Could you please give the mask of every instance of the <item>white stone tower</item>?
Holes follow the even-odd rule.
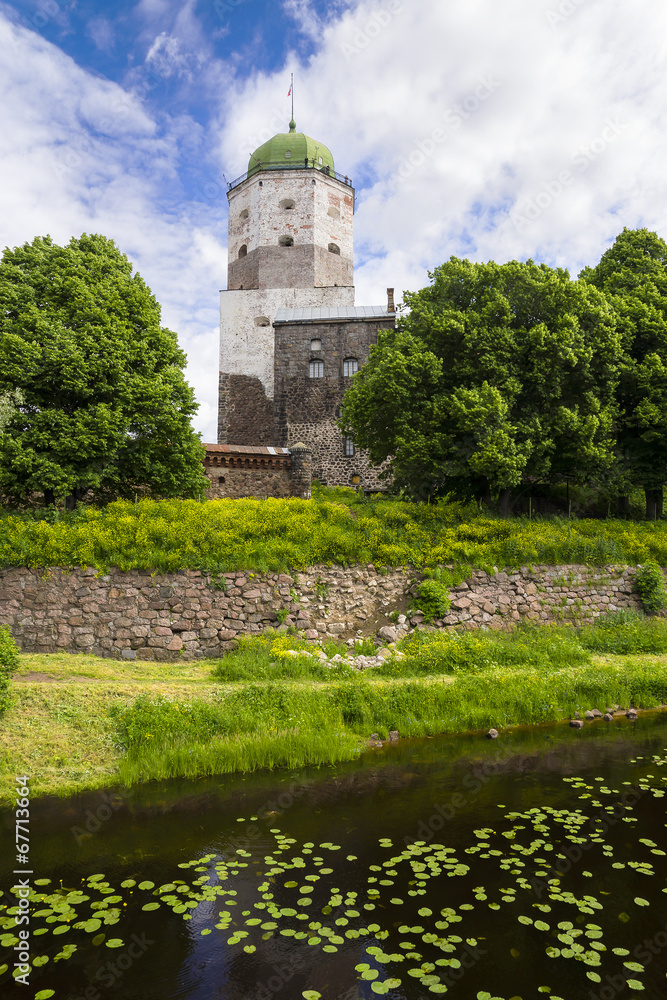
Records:
[[[274,320],[279,309],[310,307],[345,308],[354,305],[353,264],[353,233],[354,191],[350,179],[335,172],[333,158],[327,146],[297,131],[293,120],[288,133],[278,134],[251,154],[247,174],[232,183],[228,191],[229,211],[228,238],[228,289],[221,291],[218,444],[274,445]]]

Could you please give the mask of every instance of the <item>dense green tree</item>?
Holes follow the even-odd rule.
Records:
[[[453,258],[430,274],[431,286],[404,296],[410,313],[399,321],[397,330],[381,332],[367,363],[354,378],[344,401],[344,426],[377,464],[389,458],[388,473],[414,495],[423,497],[455,488],[480,496],[499,495],[500,510],[509,512],[513,492],[532,483],[562,481],[586,482],[603,474],[613,464],[613,420],[621,347],[614,314],[602,293],[583,281],[571,281],[567,272],[532,263],[480,264]]]
[[[625,228],[595,268],[584,269],[579,277],[606,293],[618,314],[625,356],[618,388],[618,417],[616,430],[619,456],[618,469],[621,484],[643,486],[646,496],[646,514],[651,520],[662,513],[663,486],[667,480],[667,244],[654,233],[645,229],[631,230]]]
[[[198,406],[182,372],[186,359],[173,332],[160,326],[160,307],[142,279],[112,241],[100,235],[83,235],[62,248],[46,236],[4,253],[0,265],[0,393],[12,406],[0,437],[0,494],[12,502],[26,502],[41,494],[46,505],[64,499],[68,508],[85,497],[100,501],[133,496],[136,490],[162,496],[198,496],[203,488],[202,445],[189,423]]]

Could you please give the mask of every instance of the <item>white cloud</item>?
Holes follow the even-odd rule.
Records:
[[[561,0],[459,0],[445,4],[438,0],[365,0],[322,27],[320,48],[311,60],[295,67],[295,114],[298,128],[324,140],[333,151],[337,168],[352,175],[359,189],[355,228],[357,301],[382,301],[387,283],[401,289],[426,283],[426,272],[453,254],[481,259],[541,258],[577,270],[594,261],[625,224],[667,231],[663,168],[667,147],[664,107],[664,39],[667,26],[667,8],[658,0],[644,0],[631,8],[617,0],[584,0],[565,5]],[[237,162],[248,138],[276,125],[275,107],[288,115],[288,102],[281,100],[286,70],[270,75],[255,75],[235,94],[233,112],[221,120],[220,154],[223,163]],[[523,223],[523,208],[538,200],[536,217]],[[558,194],[558,175],[566,170],[570,176]]]
[[[106,53],[111,53],[114,47],[115,39],[115,32],[113,26],[109,20],[102,16],[90,19],[87,25],[87,32],[98,49]]]
[[[190,360],[188,375],[202,405],[195,423],[206,440],[215,440],[216,427],[218,290],[225,280],[225,248],[218,238],[226,231],[222,202],[180,204],[177,174],[180,148],[198,149],[202,139],[199,128],[184,116],[173,119],[165,130],[145,112],[138,101],[120,87],[83,71],[65,54],[33,32],[11,25],[0,13],[0,46],[5,54],[0,81],[0,131],[11,139],[0,152],[0,245],[19,245],[47,232],[61,245],[84,232],[99,232],[111,238],[132,261],[163,306],[163,323],[176,331]]]
[[[282,9],[315,50],[310,57],[287,51],[278,71],[247,70],[252,45],[224,60],[214,58],[192,0],[142,0],[134,10],[149,68],[188,90],[195,69],[198,93],[211,95],[211,121],[199,124],[181,110],[147,112],[142,93],[158,109],[160,96],[131,74],[125,89],[86,72],[42,37],[0,18],[0,130],[11,139],[0,153],[0,241],[14,245],[49,231],[60,243],[86,230],[110,235],[135,263],[163,306],[164,323],[177,330],[202,407],[197,423],[207,440],[215,440],[218,289],[225,285],[226,186],[221,172],[230,179],[245,170],[249,153],[270,135],[286,130],[292,108],[286,92],[294,69],[296,126],[331,147],[338,168],[358,185],[355,225],[357,303],[384,303],[387,286],[416,289],[427,283],[427,272],[453,254],[481,260],[537,259],[578,270],[598,257],[623,227],[645,226],[667,236],[664,166],[667,150],[664,98],[664,39],[667,35],[667,5],[658,0],[504,0],[418,0],[366,0],[328,4],[324,20],[321,5],[303,0],[285,0]],[[185,200],[181,180],[185,170],[199,178],[194,200]]]

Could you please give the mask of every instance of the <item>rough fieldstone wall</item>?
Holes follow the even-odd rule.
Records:
[[[0,571],[0,624],[7,624],[23,651],[48,652],[59,651],[88,652],[103,656],[161,660],[218,656],[233,648],[238,635],[261,633],[265,628],[295,626],[307,639],[349,639],[358,634],[381,637],[388,642],[406,634],[412,628],[510,628],[524,617],[536,621],[590,621],[602,612],[639,607],[631,588],[636,569],[613,566],[597,569],[580,566],[538,567],[494,575],[478,572],[452,592],[452,612],[443,620],[424,627],[422,614],[405,615],[418,575],[408,567],[380,573],[371,565],[346,570],[316,566],[293,576],[282,574],[225,573],[219,580],[195,570],[166,575],[115,570],[100,576],[91,568],[76,571],[15,568]]]
[[[259,378],[248,375],[219,373],[218,423],[218,443],[260,446],[273,446],[273,402],[266,395],[264,387]]]
[[[380,489],[379,468],[371,466],[365,453],[356,448],[354,456],[345,456],[343,440],[337,421],[344,394],[351,384],[351,378],[343,375],[345,358],[356,358],[360,368],[368,358],[370,348],[377,340],[377,330],[394,327],[394,317],[383,319],[337,322],[283,322],[275,324],[274,419],[274,445],[288,447],[299,440],[307,445],[313,456],[313,477],[330,485],[360,486],[369,490]],[[324,365],[324,378],[309,378],[310,360],[321,360]],[[321,339],[321,351],[311,351],[312,339]],[[352,483],[357,475],[360,482]]]

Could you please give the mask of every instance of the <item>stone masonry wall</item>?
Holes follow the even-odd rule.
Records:
[[[81,570],[9,568],[0,572],[0,624],[7,624],[22,650],[34,652],[85,652],[107,657],[166,661],[221,655],[233,648],[238,636],[262,633],[268,626],[284,630],[293,625],[308,639],[352,639],[357,635],[380,636],[387,643],[401,637],[413,628],[510,628],[523,618],[545,622],[557,620],[590,621],[602,612],[639,607],[631,588],[636,569],[611,566],[597,569],[583,566],[535,567],[492,575],[480,571],[451,592],[452,610],[444,619],[425,627],[422,613],[405,614],[420,576],[409,566],[386,572],[368,566],[346,569],[316,566],[297,574],[227,573],[213,580],[210,574],[189,570],[167,575],[116,570],[101,576],[92,568]]]

